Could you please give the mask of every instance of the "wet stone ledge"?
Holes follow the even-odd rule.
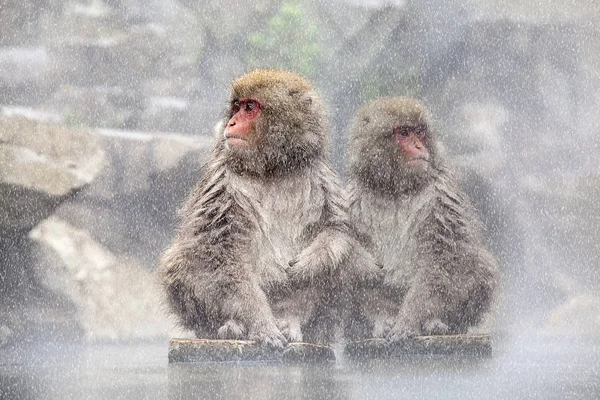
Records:
[[[169,351],[168,355],[169,363],[203,363],[236,362],[278,362],[286,364],[319,363],[335,362],[335,355],[333,349],[329,346],[306,343],[289,343],[283,351],[261,346],[257,342],[248,340],[223,340],[201,339],[186,339],[172,338],[169,343]]]
[[[491,356],[492,352],[491,340],[489,334],[464,334],[460,335],[419,336],[396,343],[389,343],[384,339],[370,339],[349,343],[345,346],[344,353],[348,358],[356,360],[367,359],[398,358],[409,356],[467,356],[484,357]]]

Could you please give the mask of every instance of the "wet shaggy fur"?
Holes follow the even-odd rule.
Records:
[[[257,70],[238,78],[232,85],[231,101],[247,98],[257,99],[263,106],[247,148],[228,149],[223,139],[224,128],[232,113],[228,114],[218,128],[215,147],[201,180],[189,197],[181,213],[179,230],[171,246],[164,254],[159,269],[170,307],[184,327],[195,331],[198,337],[254,339],[279,348],[287,341],[331,342],[336,320],[331,311],[331,285],[355,243],[349,235],[347,207],[334,174],[328,164],[326,153],[327,131],[323,109],[311,85],[303,78],[286,71]]]
[[[352,125],[349,148],[351,181],[349,185],[351,218],[361,233],[362,240],[382,265],[385,276],[383,284],[375,290],[356,291],[346,325],[346,335],[350,340],[368,337],[386,337],[391,340],[401,340],[414,335],[464,333],[479,322],[490,307],[497,280],[497,263],[485,247],[481,224],[476,212],[438,156],[435,136],[425,107],[415,100],[406,98],[387,98],[374,101],[361,109]],[[425,141],[430,157],[418,168],[410,168],[404,165],[403,153],[392,137],[393,126],[416,126],[424,123],[429,127]]]

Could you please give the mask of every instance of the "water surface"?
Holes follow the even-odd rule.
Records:
[[[33,343],[0,350],[0,399],[204,399],[395,399],[399,398],[432,399],[521,399],[529,398],[552,399],[600,399],[600,341],[531,334],[502,339],[494,338],[494,356],[487,358],[424,357],[388,361],[374,360],[358,363],[340,358],[335,365],[290,366],[269,364],[167,364],[167,342],[97,345],[50,343]]]

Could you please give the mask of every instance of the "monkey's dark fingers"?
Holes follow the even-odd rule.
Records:
[[[288,276],[290,285],[295,289],[304,289],[312,285],[314,281],[315,277],[310,268],[301,260],[296,258],[288,262],[289,267],[286,271]]]
[[[285,337],[278,329],[275,329],[271,331],[259,331],[251,332],[249,336],[249,340],[255,340],[263,346],[280,350],[284,350],[283,349],[287,343],[287,339]]]
[[[371,338],[386,338],[389,333],[394,325],[394,321],[391,319],[381,319],[377,318],[373,322],[371,333]]]
[[[388,343],[396,343],[406,341],[416,336],[416,332],[412,331],[402,331],[398,332],[394,331],[392,331],[387,335],[386,339]]]
[[[424,335],[445,335],[449,333],[449,327],[438,318],[433,318],[428,320],[423,323],[422,330]]]
[[[218,329],[217,334],[218,339],[244,339],[246,335],[246,329],[244,325],[240,322],[236,320],[230,319]]]
[[[296,319],[292,319],[285,318],[277,320],[277,325],[285,338],[290,342],[302,342],[303,336],[301,331],[300,322]]]
[[[361,286],[368,288],[372,288],[380,286],[384,282],[385,272],[383,269],[383,265],[379,262],[366,251],[362,251],[357,258],[357,261],[355,265],[356,274],[358,275],[358,279],[364,283]]]
[[[395,343],[405,341],[414,337],[421,333],[415,328],[405,324],[397,322],[388,333],[386,336],[388,343]]]

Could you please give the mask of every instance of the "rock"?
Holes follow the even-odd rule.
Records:
[[[24,232],[30,230],[40,221],[48,217],[62,202],[95,179],[106,165],[105,154],[98,138],[83,130],[71,128],[29,116],[14,110],[4,109],[0,115],[0,232]]]
[[[188,339],[174,338],[169,341],[169,363],[202,362],[262,362],[266,361],[275,362],[282,362],[288,364],[298,364],[335,362],[335,352],[330,346],[299,342],[290,343],[281,351],[261,345],[254,341],[248,340],[224,340],[202,339]]]
[[[37,226],[28,236],[38,245],[39,265],[38,273],[39,279],[49,289],[67,298],[75,305],[78,321],[86,337],[91,340],[115,340],[149,338],[168,335],[171,324],[160,310],[160,290],[152,274],[145,271],[134,261],[117,257],[94,240],[88,233],[78,229],[55,217],[51,217]]]
[[[597,266],[600,261],[600,244],[595,240],[600,222],[600,175],[589,175],[584,177],[545,178],[535,178],[523,179],[521,183],[524,193],[530,200],[532,205],[527,210],[541,233],[537,240],[542,248],[532,255],[538,263],[531,266],[540,278],[569,298],[574,298],[584,293],[597,291],[600,286],[600,278],[597,273]],[[541,264],[539,260],[546,261]]]
[[[130,23],[134,23],[136,24],[150,22],[162,22],[167,19],[178,17],[177,12],[181,7],[178,1],[174,0],[118,0],[120,1],[111,2],[114,6],[126,19]]]
[[[389,344],[386,339],[375,338],[354,342],[347,343],[344,350],[344,354],[353,359],[359,360],[377,358],[395,358],[409,356],[436,355],[469,356],[490,356],[492,353],[492,348],[490,336],[486,334],[463,334],[459,335],[416,336],[405,341]]]
[[[44,13],[56,7],[56,1],[48,0],[0,0],[0,46],[16,46],[34,43],[38,39],[40,31],[39,27],[41,18],[43,18]]]
[[[168,335],[174,326],[159,310],[161,291],[153,280],[152,270],[161,251],[172,238],[176,210],[198,178],[198,172],[208,150],[212,145],[212,139],[160,134],[99,130],[88,132],[59,125],[60,118],[55,115],[11,109],[5,110],[0,120],[0,189],[0,230],[1,277],[9,287],[0,287],[0,319],[12,333],[6,340],[36,332],[48,337],[51,333],[62,338],[83,334],[92,340],[149,338]],[[37,224],[28,239],[22,237]]]
[[[115,21],[93,18],[94,23],[100,26],[97,30],[83,31],[78,30],[81,26],[86,24],[86,20],[78,16],[64,23],[69,26],[74,25],[66,30],[61,38],[55,38],[48,46],[48,50],[51,56],[56,62],[56,70],[61,79],[61,83],[77,86],[89,87],[104,86],[108,87],[119,86],[127,88],[139,88],[146,80],[160,75],[163,59],[168,56],[169,51],[164,29],[156,25],[134,26],[124,30],[116,29]],[[70,37],[67,33],[69,29],[75,29]]]
[[[534,21],[540,23],[583,21],[592,21],[600,19],[600,5],[594,0],[581,0],[571,3],[558,0],[547,0],[543,3],[537,4],[515,0],[492,1],[482,0],[476,0],[469,8],[474,17],[478,18],[497,19],[509,19],[515,21]]]
[[[201,164],[205,161],[207,153],[212,146],[212,138],[202,138],[171,134],[156,134],[111,130],[96,130],[97,134],[107,151],[108,165],[102,176],[71,200],[61,206],[56,215],[78,228],[89,232],[92,237],[115,254],[138,259],[145,270],[153,269],[160,254],[172,238],[176,212],[199,177]]]
[[[600,296],[588,293],[574,296],[554,310],[551,314],[547,324],[547,328],[554,332],[573,334],[574,333],[592,336],[597,336],[600,331]]]
[[[140,115],[144,108],[144,102],[138,91],[117,86],[110,87],[106,86],[97,86],[89,87],[66,85],[61,85],[49,99],[42,104],[42,109],[55,113],[60,114],[65,123],[72,125],[82,125],[109,128],[125,128],[137,125]]]
[[[282,362],[286,364],[328,363],[336,361],[335,353],[332,347],[327,345],[323,345],[301,342],[293,342],[287,344],[282,355]]]
[[[196,362],[216,362],[249,361],[275,361],[279,356],[276,350],[259,346],[255,341],[245,340],[221,340],[199,339],[184,339],[176,338],[169,341],[169,363]]]
[[[147,101],[147,103],[143,113],[140,117],[140,121],[139,128],[144,130],[161,131],[182,131],[189,130],[187,126],[187,117],[189,113],[190,104],[186,99],[173,97],[150,97]]]
[[[9,48],[0,48],[0,104],[37,105],[44,99],[49,97],[56,86],[56,78],[51,60],[46,50],[42,47],[21,48],[17,47],[11,47]]]
[[[477,174],[486,178],[495,178],[499,170],[503,167],[506,155],[502,145],[502,131],[507,121],[508,113],[500,104],[472,102],[474,103],[464,103],[460,109],[456,111],[459,117],[458,127],[450,132],[445,132],[446,144],[451,151],[453,164],[460,168]]]

